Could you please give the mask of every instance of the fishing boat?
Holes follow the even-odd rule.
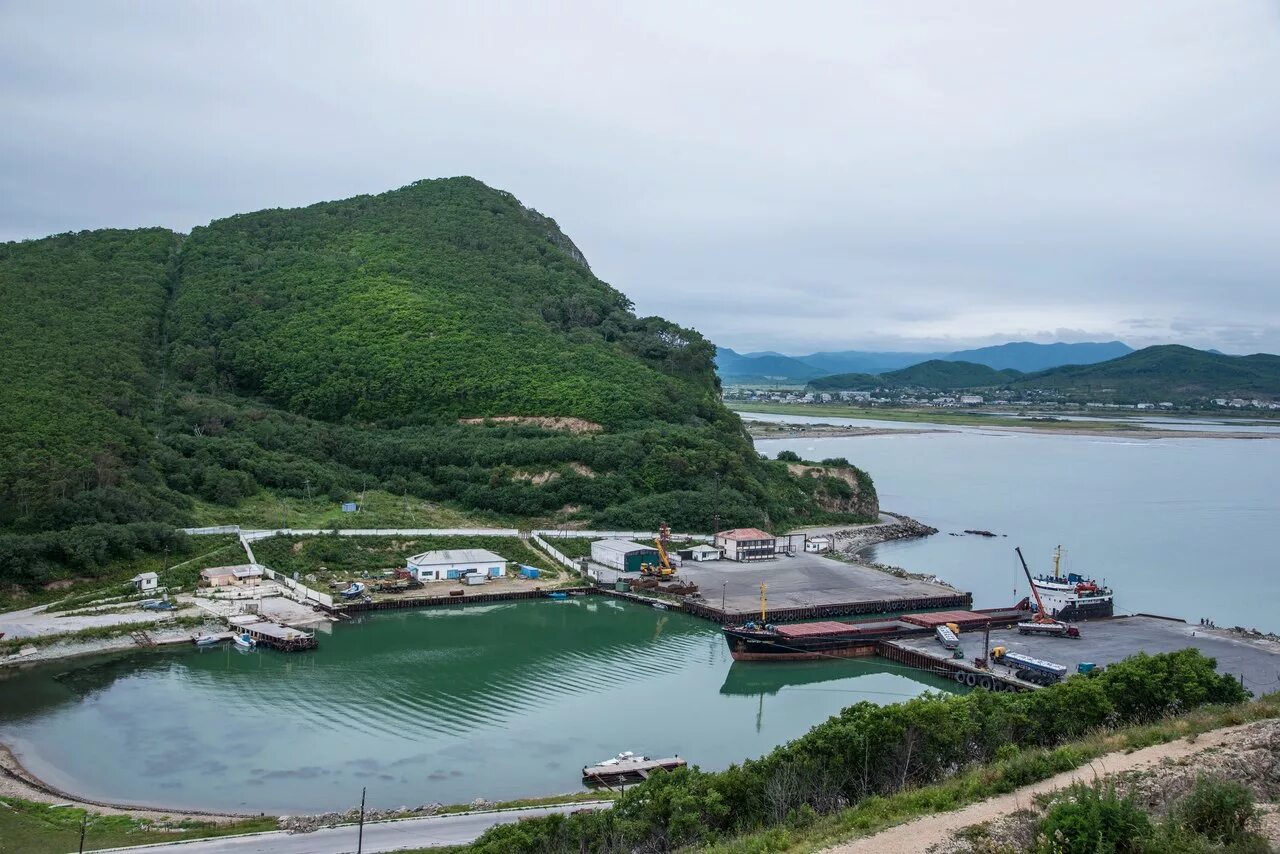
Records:
[[[656,602],[652,603],[651,607],[657,610],[667,610],[668,606],[662,603]]]
[[[584,766],[582,770],[583,782],[589,785],[606,785],[630,782],[638,782],[648,778],[655,770],[673,770],[686,765],[686,761],[678,756],[661,759],[654,759],[629,751],[625,751],[612,758],[604,760],[593,765]]]
[[[194,637],[193,641],[195,645],[200,647],[209,646],[218,643],[220,639],[219,636],[210,634],[202,634]]]
[[[346,589],[341,591],[340,595],[348,599],[352,599],[361,596],[365,590],[365,585],[361,582],[354,582]]]
[[[246,632],[235,637],[234,642],[237,647],[243,649],[254,649],[258,643]]]
[[[568,594],[564,592],[549,592],[545,594],[547,599],[560,600],[564,600],[568,598]]]
[[[1060,620],[1071,621],[1113,616],[1114,610],[1114,593],[1104,582],[1072,572],[1063,574],[1061,568],[1063,549],[1059,545],[1055,551],[1052,575],[1033,576],[1032,582],[1042,601],[1047,615]]]

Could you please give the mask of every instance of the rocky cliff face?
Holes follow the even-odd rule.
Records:
[[[793,463],[788,465],[789,471],[794,475],[819,479],[820,485],[815,495],[822,509],[832,512],[852,514],[869,519],[877,519],[880,514],[877,494],[870,476],[854,466],[827,466]]]

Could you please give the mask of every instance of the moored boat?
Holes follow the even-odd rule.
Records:
[[[652,772],[659,770],[673,770],[686,765],[686,761],[678,756],[661,759],[655,759],[629,751],[625,751],[612,758],[604,760],[593,765],[584,766],[582,770],[582,781],[588,785],[606,785],[630,782],[637,782],[648,778]]]
[[[246,649],[252,649],[256,647],[257,643],[247,632],[236,636],[234,640],[235,645],[239,648]]]
[[[209,634],[202,634],[194,637],[193,641],[196,646],[209,646],[218,643],[220,639],[220,636]]]
[[[1032,582],[1042,601],[1047,615],[1063,621],[1073,621],[1110,616],[1114,615],[1114,595],[1112,589],[1096,579],[1072,572],[1061,573],[1062,549],[1060,545],[1055,551],[1053,575],[1033,576]]]

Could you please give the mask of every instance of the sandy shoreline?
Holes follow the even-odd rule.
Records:
[[[1039,435],[1062,435],[1086,437],[1135,439],[1144,440],[1201,438],[1248,440],[1280,439],[1280,433],[1251,433],[1202,430],[1189,431],[1179,430],[1073,427],[1069,421],[1051,425],[1027,426],[970,424],[951,427],[905,428],[844,426],[829,424],[802,424],[745,420],[748,434],[754,439],[844,438],[870,436],[956,433],[966,429]]]
[[[239,814],[196,810],[168,809],[151,806],[139,806],[101,801],[79,797],[48,784],[30,772],[7,745],[0,743],[0,797],[12,797],[38,803],[75,806],[105,814],[120,815],[157,820],[188,820],[224,823],[257,817],[263,814]]]

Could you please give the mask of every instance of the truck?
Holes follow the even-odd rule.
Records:
[[[945,624],[936,626],[935,633],[937,639],[946,650],[954,650],[958,648],[960,642],[957,633],[948,625]]]
[[[1079,628],[1060,622],[1019,622],[1016,627],[1020,634],[1027,635],[1044,635],[1056,637],[1080,638]]]
[[[1058,682],[1069,672],[1066,666],[1019,653],[1008,651],[1004,646],[997,646],[991,650],[992,659],[996,662],[1014,669],[1016,678],[1030,683],[1046,686]]]

